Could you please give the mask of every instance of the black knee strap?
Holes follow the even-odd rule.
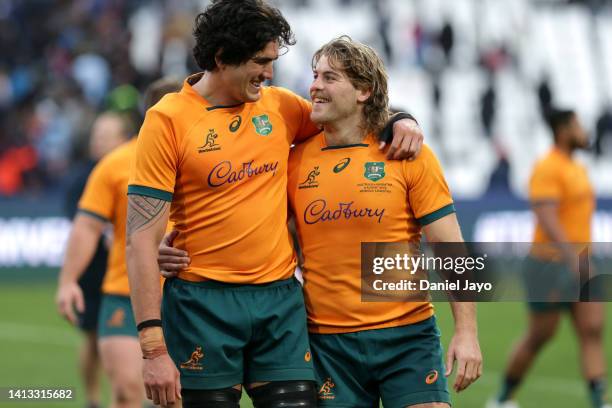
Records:
[[[239,408],[239,403],[241,396],[241,391],[234,388],[225,388],[227,389],[211,390],[181,389],[183,408]]]
[[[248,391],[249,396],[251,397],[255,408],[313,408],[317,406],[317,397],[315,383],[312,381],[275,381],[262,386],[256,387]]]

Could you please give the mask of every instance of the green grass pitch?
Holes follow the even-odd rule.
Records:
[[[76,347],[79,342],[79,333],[57,316],[53,300],[55,286],[52,280],[37,281],[29,279],[25,281],[1,279],[9,275],[15,275],[0,269],[0,387],[39,387],[43,386],[72,387],[76,389],[76,401],[68,403],[23,403],[13,404],[0,401],[0,407],[18,406],[22,408],[47,406],[56,407],[84,407],[83,390],[76,373]],[[557,336],[541,355],[519,392],[518,399],[523,408],[549,407],[562,408],[588,408],[586,388],[580,375],[576,341],[572,334],[569,320],[565,319]],[[525,306],[519,303],[488,304],[483,302],[478,307],[480,340],[484,358],[484,376],[462,394],[453,394],[454,407],[475,408],[483,407],[486,399],[496,391],[509,348],[523,330],[525,323]],[[447,345],[452,331],[452,318],[448,304],[439,304],[436,309],[443,336],[443,344]],[[612,366],[612,304],[607,305],[606,333],[607,357],[608,367]],[[250,401],[244,396],[241,407],[251,407]],[[109,385],[104,385],[106,395]]]

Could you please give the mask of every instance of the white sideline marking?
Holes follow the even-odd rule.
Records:
[[[11,341],[27,342],[35,344],[43,344],[68,347],[76,347],[79,343],[79,338],[67,325],[65,329],[56,327],[35,325],[20,323],[0,321],[0,340]]]

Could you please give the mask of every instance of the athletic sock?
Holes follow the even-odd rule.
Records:
[[[599,408],[603,407],[604,403],[605,403],[604,398],[606,390],[606,382],[604,378],[597,379],[593,379],[588,382],[589,390],[592,406],[594,408]]]
[[[505,377],[503,382],[501,391],[497,399],[500,402],[504,402],[510,399],[512,395],[520,383],[522,379],[514,379],[509,377]]]

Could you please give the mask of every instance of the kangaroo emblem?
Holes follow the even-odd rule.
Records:
[[[325,395],[331,395],[332,393],[332,389],[337,385],[332,382],[331,378],[328,378],[323,384],[319,390],[319,394],[324,396]]]
[[[216,146],[215,141],[215,139],[219,136],[215,133],[214,129],[210,129],[208,134],[206,135],[206,139],[204,145],[201,147],[212,147]]]
[[[201,346],[197,346],[195,350],[191,354],[190,359],[185,362],[180,364],[181,368],[193,370],[203,370],[202,366],[199,362],[204,356]]]
[[[314,170],[310,171],[308,175],[306,180],[301,184],[304,185],[310,185],[315,183],[316,182],[315,179],[319,174],[320,176],[319,167],[320,166],[316,166],[315,165]]]
[[[215,142],[218,137],[218,135],[215,131],[215,129],[209,129],[209,131],[206,136],[204,144],[202,146],[198,147],[198,153],[202,153],[221,150],[221,146]]]

